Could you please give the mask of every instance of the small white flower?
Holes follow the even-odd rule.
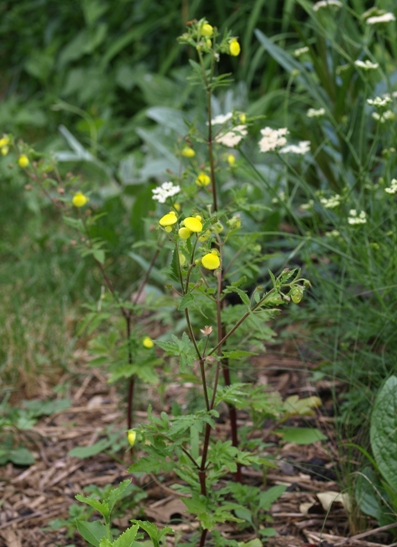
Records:
[[[153,195],[152,199],[157,201],[160,203],[165,203],[166,199],[180,192],[180,186],[178,185],[174,186],[172,182],[164,182],[160,187],[152,190]]]
[[[393,194],[397,193],[397,179],[392,179],[391,182],[391,186],[386,188],[385,187],[385,192],[391,194]]]
[[[211,120],[211,124],[214,125],[221,125],[225,123],[232,118],[233,114],[234,113],[230,112],[229,113],[222,115],[224,114],[221,114],[217,116],[213,119]],[[207,124],[208,126],[208,121]]]
[[[387,121],[394,121],[396,116],[395,115],[393,111],[389,110],[388,110],[380,114],[377,112],[373,112],[371,117],[380,123],[384,123]]]
[[[261,152],[273,151],[280,147],[284,146],[287,142],[285,137],[288,133],[288,128],[281,128],[277,130],[274,130],[269,127],[267,127],[261,130],[262,138],[259,142],[259,147]]]
[[[288,145],[280,149],[279,152],[281,154],[292,153],[296,154],[303,155],[309,152],[310,150],[310,141],[300,141],[298,145]]]
[[[366,213],[362,210],[358,215],[357,210],[353,209],[349,211],[348,223],[351,225],[355,225],[364,224],[367,222]]]
[[[341,200],[341,196],[338,194],[334,194],[336,195],[329,197],[331,198],[326,198],[324,197],[320,198],[320,203],[327,209],[331,209],[335,208],[340,205]]]
[[[218,135],[215,139],[215,141],[225,146],[233,148],[238,145],[243,138],[247,135],[247,125],[238,125],[225,133]]]
[[[395,21],[396,19],[393,13],[388,12],[378,16],[369,17],[366,21],[366,24],[372,25],[374,24],[392,22],[390,21]]]
[[[324,235],[327,237],[338,237],[340,236],[340,232],[338,230],[334,229],[334,230],[327,232]]]
[[[354,60],[354,65],[367,71],[376,69],[380,66],[379,65],[378,63],[372,63],[371,61],[367,60],[366,61],[356,60],[355,62]]]
[[[322,8],[329,7],[333,7],[338,8],[342,7],[342,3],[338,0],[321,0],[314,4],[313,7],[313,11],[317,11]]]
[[[314,204],[314,200],[310,199],[308,203],[302,204],[301,203],[300,209],[305,210],[309,210],[313,208]]]
[[[309,47],[305,46],[300,48],[299,48],[294,51],[294,56],[298,58],[299,57],[308,52],[309,52]]]
[[[391,97],[386,95],[382,97],[377,97],[374,99],[367,99],[367,103],[372,106],[379,107],[385,107],[388,103],[392,102],[392,99],[390,98]]]
[[[310,108],[307,112],[307,116],[310,118],[317,118],[321,117],[325,115],[325,110],[324,108],[316,109]]]

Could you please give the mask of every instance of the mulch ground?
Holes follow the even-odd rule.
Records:
[[[66,527],[51,531],[47,523],[57,518],[68,518],[69,505],[76,503],[75,495],[82,492],[85,487],[92,484],[102,487],[130,478],[127,471],[132,458],[128,452],[121,453],[118,461],[104,452],[84,460],[67,455],[73,447],[91,445],[103,436],[103,432],[113,424],[124,424],[123,405],[114,387],[109,386],[103,373],[82,363],[80,379],[75,373],[60,380],[77,386],[70,393],[73,403],[69,409],[43,419],[28,434],[30,447],[36,458],[36,464],[23,468],[9,464],[0,469],[0,547],[48,547],[72,545],[86,547],[86,543],[75,532],[68,537]],[[329,441],[306,446],[287,444],[280,445],[271,432],[271,425],[263,430],[264,439],[276,442],[274,448],[268,451],[277,455],[280,469],[267,473],[268,486],[279,484],[287,485],[287,490],[271,508],[272,525],[277,531],[277,536],[266,541],[269,547],[339,546],[350,547],[375,547],[381,545],[397,545],[387,531],[376,530],[376,523],[368,521],[362,524],[362,529],[372,531],[351,534],[348,515],[341,501],[334,501],[328,508],[326,501],[330,498],[334,500],[340,489],[337,479],[338,465],[337,460],[338,452],[333,432],[332,401],[329,395],[330,385],[323,381],[314,385],[309,383],[310,370],[314,365],[302,361],[294,354],[270,352],[254,360],[258,382],[271,385],[285,397],[294,394],[304,397],[316,394],[322,398],[324,404],[310,424],[318,427],[326,434]],[[147,494],[139,518],[147,518],[162,527],[168,524],[182,537],[191,533],[195,526],[183,515],[185,507],[180,498],[169,488],[175,481],[174,477],[145,476],[135,479]],[[166,408],[176,399],[183,400],[187,386],[172,384],[167,387],[163,397]],[[248,531],[239,534],[236,525],[224,525],[221,530],[224,536],[243,542],[256,537]],[[253,485],[263,485],[263,473],[244,469],[244,482]],[[138,518],[137,508],[133,507],[128,515],[116,522],[122,528],[128,526],[129,518]],[[154,389],[141,397],[146,401],[152,400],[155,408],[158,397]],[[136,422],[145,420],[145,411],[136,411]],[[221,436],[228,424],[219,423],[219,432]],[[166,542],[171,547],[174,543],[171,535]],[[247,417],[242,413],[239,418],[243,424]]]

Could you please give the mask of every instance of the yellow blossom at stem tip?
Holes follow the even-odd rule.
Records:
[[[159,220],[159,224],[164,227],[166,227],[171,226],[177,222],[177,217],[175,212],[173,211],[171,211],[171,212],[165,215]]]
[[[184,240],[187,240],[192,235],[192,231],[185,227],[181,227],[178,232],[179,237]]]
[[[129,429],[127,433],[127,438],[130,445],[132,447],[134,446],[136,439],[136,433],[133,429]]]
[[[21,155],[18,160],[18,163],[21,168],[26,168],[29,164],[29,160],[27,156],[25,155]]]
[[[220,261],[219,257],[214,250],[211,252],[203,256],[201,260],[202,264],[205,268],[209,270],[213,270],[217,269],[220,265]]]
[[[203,172],[200,172],[196,179],[196,184],[201,187],[208,186],[211,182],[211,180],[209,176]]]
[[[0,148],[2,148],[8,145],[10,141],[10,140],[7,136],[0,138]]]
[[[194,149],[188,146],[185,146],[182,150],[181,152],[182,156],[186,157],[187,158],[191,158],[195,156],[195,152]]]
[[[229,47],[229,51],[232,56],[237,56],[239,55],[241,50],[239,42],[235,39],[231,41]]]
[[[72,202],[75,207],[83,207],[89,200],[90,199],[81,192],[77,192],[73,197]]]
[[[148,336],[147,336],[143,339],[142,344],[146,349],[150,349],[154,347],[154,343],[152,339]]]
[[[186,217],[184,221],[184,226],[189,230],[196,233],[201,232],[203,229],[201,218],[193,217]]]
[[[213,28],[210,24],[206,23],[202,26],[201,30],[201,34],[206,37],[209,37],[213,35]]]

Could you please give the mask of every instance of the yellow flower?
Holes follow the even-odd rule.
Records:
[[[179,260],[180,266],[183,266],[185,264],[186,260],[185,254],[184,256],[183,253],[179,253]]]
[[[181,153],[182,155],[183,156],[187,158],[191,158],[195,156],[195,152],[192,147],[186,146],[182,149]]]
[[[147,336],[143,339],[142,344],[146,349],[150,349],[154,347],[154,343],[152,339],[148,336]]]
[[[29,164],[29,160],[27,156],[25,155],[21,155],[18,160],[18,163],[21,168],[26,168]]]
[[[239,42],[235,39],[234,39],[230,42],[229,46],[229,50],[231,55],[233,56],[237,56],[239,55],[241,50]]]
[[[6,137],[1,138],[0,141],[0,148],[2,148],[8,145],[10,141],[10,139],[9,138],[5,136]]]
[[[206,40],[206,44],[208,48],[211,48],[212,46],[212,42],[208,37]]]
[[[128,430],[127,435],[128,441],[131,447],[133,447],[135,443],[136,439],[136,433],[133,429],[129,429],[131,430]]]
[[[203,228],[202,224],[201,219],[200,217],[189,217],[185,218],[184,223],[185,227],[192,232],[197,232],[195,233],[201,232]]]
[[[209,270],[213,270],[217,269],[220,265],[220,260],[215,250],[203,256],[201,260],[202,264],[205,268]]]
[[[171,226],[177,222],[177,217],[175,212],[173,211],[171,211],[171,212],[165,215],[159,220],[159,224],[164,227],[168,227]]]
[[[72,202],[75,207],[83,207],[89,200],[90,199],[81,192],[77,192],[74,196],[72,200]]]
[[[242,124],[245,124],[246,122],[246,114],[244,113],[240,113],[239,115],[239,119]]]
[[[201,30],[201,34],[206,37],[209,37],[213,35],[213,28],[210,24],[206,23],[202,26]]]
[[[6,156],[7,155],[9,151],[9,147],[8,146],[4,146],[2,147],[1,148],[1,152],[3,156]]]
[[[180,238],[184,240],[186,240],[192,235],[192,231],[189,229],[185,227],[181,227],[178,232]]]
[[[196,179],[196,184],[201,187],[208,186],[211,182],[211,180],[209,176],[203,172],[200,172]]]
[[[228,155],[227,160],[230,166],[233,166],[235,163],[235,156],[233,154],[229,154],[231,155]]]
[[[181,207],[179,203],[175,203],[174,206],[175,209],[179,212],[181,209]]]

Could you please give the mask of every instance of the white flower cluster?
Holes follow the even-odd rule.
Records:
[[[339,8],[342,7],[342,3],[338,0],[321,0],[319,1],[313,5],[313,11],[317,11],[322,8],[331,7]]]
[[[314,206],[314,200],[312,199],[310,199],[308,203],[302,204],[301,204],[300,208],[305,211],[305,210],[309,210],[313,208]]]
[[[393,13],[389,12],[388,13],[384,13],[381,15],[369,17],[366,21],[366,24],[370,25],[374,25],[374,24],[391,22],[396,20],[396,19]]]
[[[390,193],[388,194],[393,194],[397,193],[397,179],[392,179],[390,185],[391,183],[391,186],[385,188],[385,192]]]
[[[334,230],[327,232],[326,231],[324,235],[327,237],[338,237],[340,236],[340,232],[338,230],[334,229]]]
[[[213,119],[211,120],[211,124],[214,125],[221,125],[225,123],[231,119],[233,115],[232,111],[228,113],[223,115],[224,114],[221,114],[217,116]],[[208,121],[207,124],[208,126]]]
[[[307,112],[307,116],[310,118],[317,118],[321,117],[325,115],[325,110],[324,108],[316,109],[310,108]]]
[[[388,110],[380,114],[377,112],[373,112],[372,114],[372,118],[381,123],[385,123],[387,121],[394,121],[396,116],[394,112],[390,110]]]
[[[303,155],[309,152],[310,150],[310,141],[300,141],[298,145],[288,145],[280,149],[279,152],[281,154],[292,153],[296,154]]]
[[[225,133],[218,135],[215,139],[215,141],[225,146],[233,148],[238,145],[243,138],[247,135],[247,125],[239,125],[229,130]]]
[[[160,187],[152,190],[153,195],[153,199],[161,203],[165,203],[166,199],[180,192],[180,186],[178,185],[174,186],[172,182],[164,182]]]
[[[352,208],[349,212],[348,223],[351,225],[355,225],[364,224],[367,222],[366,213],[362,210],[358,215],[357,210],[353,209]]]
[[[366,71],[378,69],[379,65],[378,63],[373,63],[369,60],[363,61],[359,60],[355,60],[357,61],[354,61],[354,65]]]
[[[269,127],[267,127],[261,130],[262,138],[259,142],[259,147],[261,152],[273,151],[283,146],[288,142],[285,136],[289,133],[287,128],[282,128],[274,130]]]
[[[309,47],[305,46],[300,48],[299,48],[295,50],[294,51],[293,55],[298,58],[299,57],[308,52],[309,52]]]
[[[320,198],[320,203],[327,209],[331,209],[335,208],[339,206],[341,201],[341,196],[338,194],[334,194],[336,195],[329,197],[331,198],[326,198],[324,197]]]
[[[367,99],[367,102],[369,105],[381,108],[386,106],[388,103],[392,102],[392,98],[391,100],[390,96],[384,96],[382,97],[377,97],[374,99]]]

